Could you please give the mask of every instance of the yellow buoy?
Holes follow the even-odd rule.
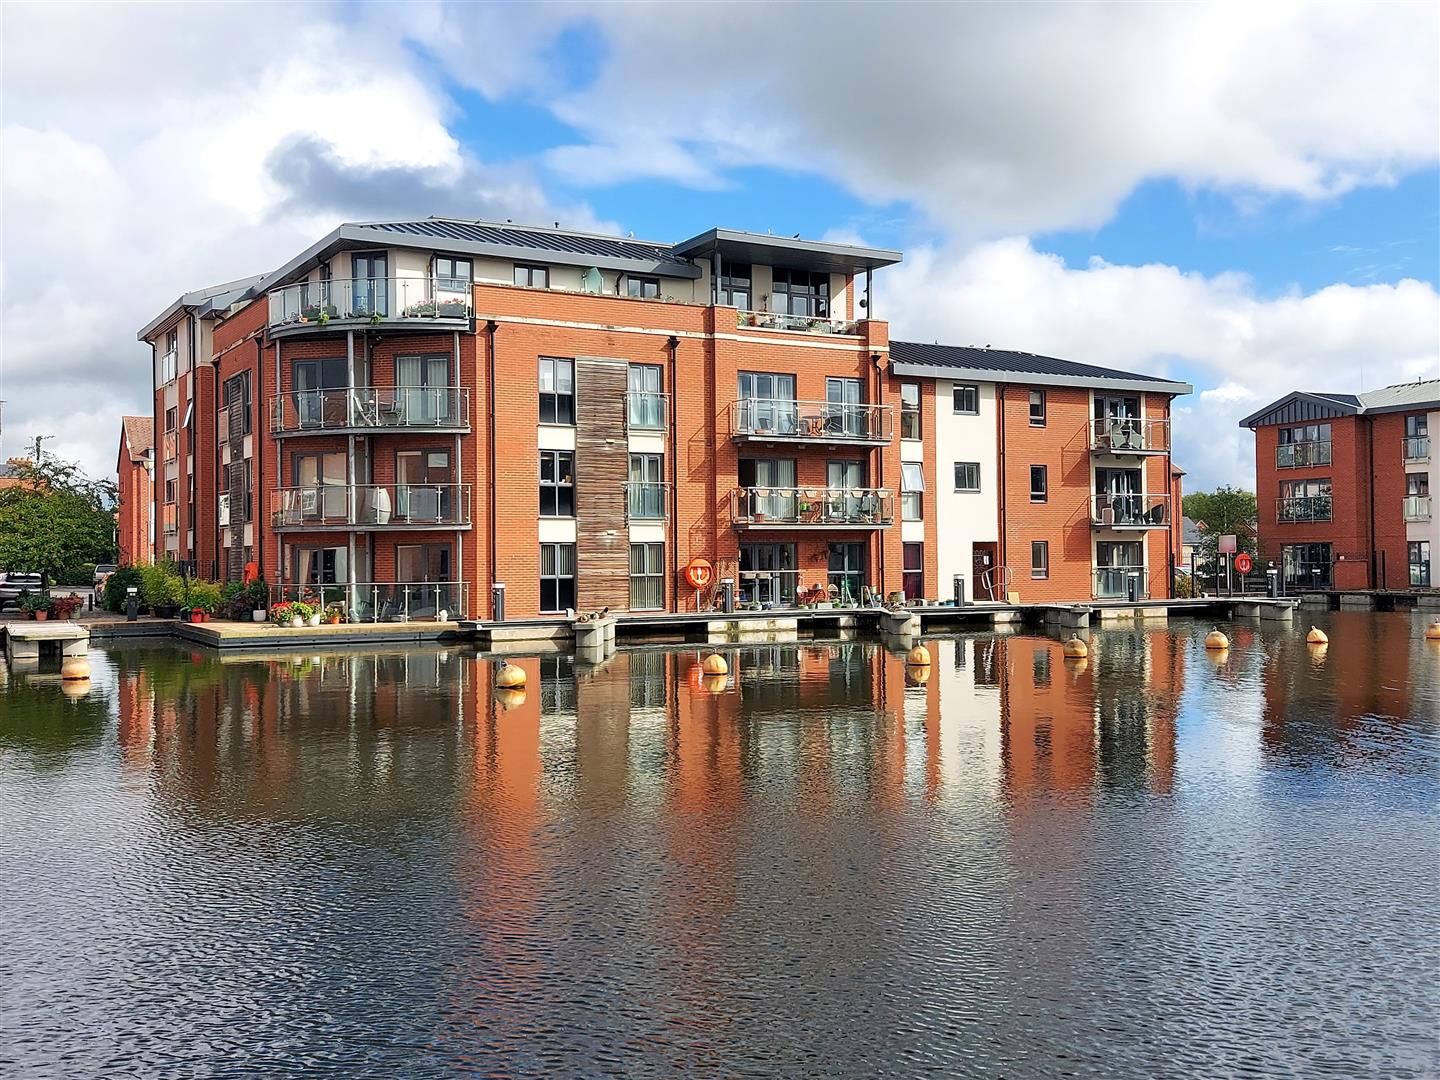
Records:
[[[931,666],[927,664],[908,664],[906,668],[907,681],[915,685],[923,685],[929,682],[931,674]]]
[[[1328,635],[1317,627],[1312,626],[1306,637],[1307,643],[1313,645],[1323,645],[1328,643]]]
[[[1227,636],[1222,632],[1216,629],[1207,634],[1205,641],[1205,648],[1208,650],[1228,650],[1230,642]]]
[[[722,693],[726,690],[728,683],[727,677],[721,674],[703,675],[702,682],[702,686],[705,691],[711,694],[718,694]]]
[[[712,653],[705,657],[702,663],[702,670],[705,675],[713,675],[722,676],[728,674],[729,669],[727,660],[722,654]]]
[[[526,683],[526,674],[523,668],[502,661],[495,677],[495,687],[502,689],[519,689],[524,687]]]
[[[494,695],[496,704],[504,711],[510,711],[518,708],[526,702],[526,691],[522,688],[497,688]]]
[[[1307,643],[1307,649],[1313,661],[1317,662],[1323,662],[1328,652],[1328,643]]]
[[[1088,657],[1088,644],[1083,640],[1077,637],[1065,641],[1063,648],[1064,657],[1068,659],[1080,659]]]
[[[83,657],[68,657],[63,660],[61,667],[61,675],[63,680],[75,680],[90,679],[91,669],[88,660]]]
[[[927,648],[922,645],[916,645],[908,653],[906,662],[908,666],[922,667],[928,667],[931,663],[931,657]]]
[[[1431,623],[1424,633],[1427,640],[1440,640],[1440,621],[1436,621]]]

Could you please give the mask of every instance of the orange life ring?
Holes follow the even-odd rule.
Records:
[[[714,581],[714,571],[712,566],[707,560],[700,558],[694,558],[684,567],[684,577],[686,581],[692,588],[699,589],[709,586]]]

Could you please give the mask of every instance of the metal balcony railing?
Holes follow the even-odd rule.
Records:
[[[859,329],[857,321],[813,316],[793,315],[784,313],[743,310],[737,312],[737,325],[742,328],[781,330],[837,335],[858,335]]]
[[[278,584],[270,586],[270,604],[300,601],[322,609],[339,604],[345,617],[351,622],[374,622],[436,619],[443,610],[452,621],[464,617],[468,612],[468,586],[465,582],[442,581],[436,582],[386,583],[368,582],[312,584]]]
[[[893,429],[892,412],[889,406],[766,398],[741,398],[730,405],[731,438],[762,441],[780,439],[831,444],[847,442],[882,444],[891,441]]]
[[[1321,496],[1300,496],[1284,497],[1276,499],[1276,521],[1282,523],[1298,523],[1328,521],[1332,520],[1332,497],[1328,495]]]
[[[1428,461],[1430,455],[1430,445],[1428,435],[1403,438],[1403,461],[1408,462]]]
[[[665,431],[668,420],[668,396],[660,393],[631,391],[626,393],[626,423],[628,431]]]
[[[1142,453],[1162,453],[1169,449],[1169,421],[1162,419],[1127,417],[1105,417],[1092,420],[1090,429],[1091,449],[1096,452],[1121,454]]]
[[[430,430],[463,431],[469,428],[469,390],[461,387],[356,387],[298,391],[277,395],[271,399],[271,427],[274,434],[341,431]]]
[[[1091,521],[1094,526],[1106,528],[1147,528],[1162,527],[1168,524],[1170,519],[1170,498],[1168,494],[1112,493],[1092,495],[1091,500]]]
[[[1408,495],[1404,497],[1403,510],[1403,516],[1405,521],[1428,521],[1431,517],[1430,497],[1426,495]]]
[[[452,280],[414,277],[350,278],[316,282],[301,282],[271,290],[268,295],[269,311],[268,325],[271,329],[301,327],[324,329],[332,323],[357,322],[391,323],[419,320],[464,323],[474,315],[470,288]]]
[[[1332,460],[1332,442],[1325,440],[1279,444],[1276,448],[1276,468],[1295,468],[1330,465]]]
[[[627,521],[653,521],[666,519],[667,485],[663,483],[630,482],[625,485],[626,491],[626,507]]]
[[[470,523],[470,484],[402,484],[383,485],[359,485],[327,484],[279,489],[272,493],[271,516],[273,527],[295,529],[326,527],[383,528],[388,527],[442,527],[465,526]]]
[[[731,515],[733,524],[746,527],[840,527],[871,528],[889,526],[894,520],[894,495],[890,489],[860,488],[834,489],[830,488],[758,487],[734,489],[731,494]]]
[[[1117,566],[1096,568],[1093,575],[1094,596],[1098,598],[1125,599],[1129,597],[1129,585],[1132,573],[1137,576],[1139,598],[1148,600],[1149,594],[1148,576],[1143,566]]]

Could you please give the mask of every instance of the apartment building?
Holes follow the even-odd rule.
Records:
[[[343,225],[269,275],[183,298],[140,333],[155,346],[157,431],[200,432],[204,452],[175,456],[179,491],[157,490],[157,504],[178,507],[170,551],[235,578],[251,563],[275,586],[340,586],[356,616],[494,615],[493,587],[503,585],[508,618],[578,610],[680,611],[714,603],[716,582],[733,579],[739,603],[780,607],[823,597],[858,603],[876,593],[949,598],[954,573],[975,574],[977,545],[989,555],[987,589],[1030,599],[1111,595],[1121,577],[1094,571],[1142,567],[1150,594],[1168,594],[1168,400],[1189,386],[1050,359],[989,351],[988,368],[889,340],[887,323],[874,317],[873,272],[901,261],[899,252],[714,228],[674,245],[505,223],[427,219]],[[984,503],[949,487],[961,460],[978,465]],[[955,413],[957,378],[976,388],[976,415]],[[168,336],[189,331],[198,343],[202,372]],[[1036,500],[1032,464],[1054,477]],[[684,571],[702,562],[710,569],[698,589]]]
[[[1430,493],[1437,480],[1437,463],[1431,453],[1430,432],[1440,420],[1440,380],[1425,380],[1354,394],[1293,392],[1240,421],[1255,432],[1257,492],[1261,553],[1280,569],[1286,589],[1434,588],[1430,556],[1440,542],[1440,528],[1432,514]]]
[[[121,564],[130,565],[149,564],[153,559],[155,538],[153,512],[153,482],[154,458],[153,418],[149,416],[124,416],[122,422],[117,463],[117,540]]]

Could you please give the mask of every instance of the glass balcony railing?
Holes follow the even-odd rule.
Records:
[[[465,526],[470,523],[470,484],[404,484],[360,485],[327,484],[279,489],[271,494],[272,527],[296,529],[335,527],[371,528],[398,527],[446,527]]]
[[[668,414],[668,399],[666,395],[659,393],[631,391],[626,394],[626,413],[627,431],[663,431],[667,428]]]
[[[627,521],[663,520],[666,515],[666,494],[668,485],[662,483],[630,482],[626,485]]]
[[[1403,461],[1408,462],[1428,461],[1430,455],[1430,445],[1428,435],[1406,437],[1403,441]]]
[[[1332,520],[1332,496],[1322,496],[1301,496],[1283,497],[1276,500],[1276,521],[1282,523],[1299,523],[1328,521]]]
[[[834,489],[830,488],[754,487],[734,489],[731,494],[731,514],[733,524],[746,527],[838,527],[871,528],[888,526],[894,521],[894,495],[889,489],[859,488]]]
[[[1276,468],[1294,468],[1329,465],[1332,459],[1332,443],[1328,441],[1311,441],[1276,445]]]
[[[1404,497],[1403,510],[1403,516],[1405,521],[1428,521],[1431,517],[1430,497],[1426,495],[1408,495]]]
[[[732,439],[763,441],[781,439],[831,444],[845,442],[881,444],[890,442],[893,433],[892,414],[889,406],[781,399],[745,398],[733,402],[730,409]]]
[[[455,387],[358,387],[296,391],[275,396],[271,403],[272,431],[277,434],[292,434],[309,432],[411,430],[468,430],[469,389]]]
[[[1168,494],[1110,493],[1093,495],[1091,499],[1091,521],[1094,526],[1104,528],[1153,528],[1168,525],[1170,518],[1170,498]]]
[[[743,328],[796,331],[810,333],[838,335],[858,335],[859,327],[857,321],[815,316],[796,315],[774,312],[739,310],[737,314],[737,326]]]
[[[1163,419],[1127,417],[1103,417],[1091,421],[1091,449],[1096,452],[1121,454],[1140,453],[1162,453],[1169,449],[1169,422]]]
[[[333,323],[401,323],[414,320],[460,323],[468,321],[473,314],[472,297],[468,287],[456,288],[463,283],[448,281],[417,277],[360,278],[297,283],[272,290],[268,295],[270,329],[289,328],[325,329]]]
[[[1148,577],[1143,566],[1116,566],[1097,568],[1094,572],[1094,594],[1096,598],[1128,599],[1131,575],[1134,575],[1138,585],[1138,595],[1142,600],[1149,597]]]
[[[270,585],[270,604],[300,601],[325,608],[338,604],[351,622],[375,622],[437,619],[443,611],[451,621],[463,618],[468,612],[468,584],[456,581],[428,581],[407,583],[373,582],[293,584]]]

